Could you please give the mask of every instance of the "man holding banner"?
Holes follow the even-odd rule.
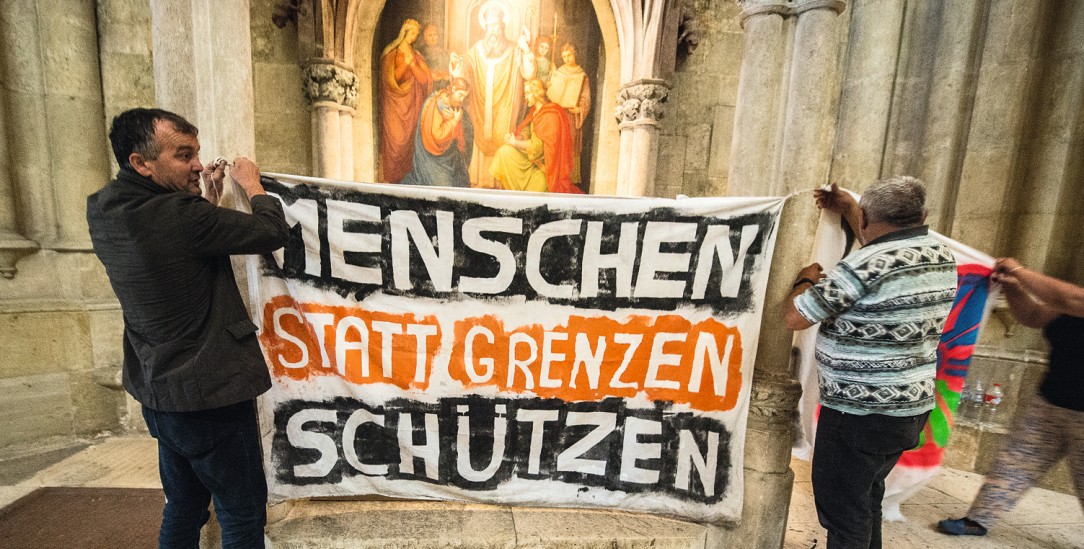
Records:
[[[271,387],[271,382],[256,336],[257,327],[248,316],[234,278],[229,255],[273,252],[287,244],[288,228],[280,202],[264,193],[257,166],[246,158],[236,159],[230,173],[251,200],[251,214],[217,206],[225,162],[204,168],[200,162],[196,127],[177,114],[158,109],[131,109],[114,118],[109,136],[120,169],[116,178],[87,199],[87,219],[95,253],[102,262],[124,313],[123,385],[141,405],[150,434],[159,441],[159,470],[166,499],[159,539],[159,547],[198,547],[200,529],[209,517],[208,506],[213,495],[224,547],[263,547],[267,493],[254,398]],[[202,197],[200,187],[201,173],[208,180]]]
[[[886,477],[903,452],[915,446],[934,403],[937,346],[956,293],[956,263],[947,246],[927,234],[924,184],[913,177],[896,177],[875,182],[858,202],[835,186],[815,193],[818,206],[839,213],[857,233],[864,246],[846,257],[826,275],[816,262],[802,269],[786,301],[784,319],[789,329],[797,331],[821,323],[816,347],[822,408],[817,431],[812,470],[815,503],[821,524],[828,530],[828,548],[881,548],[881,504]]]

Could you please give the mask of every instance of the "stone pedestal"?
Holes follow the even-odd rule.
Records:
[[[583,549],[639,548],[706,549],[708,545],[708,529],[703,526],[657,516],[622,512],[575,509],[550,509],[449,502],[408,501],[380,499],[364,501],[299,501],[281,519],[268,526],[267,537],[275,548],[301,549],[334,547],[346,549],[372,549],[392,547],[429,548],[455,547],[470,548],[563,547]]]

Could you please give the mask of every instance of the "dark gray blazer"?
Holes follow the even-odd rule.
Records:
[[[129,169],[122,169],[115,180],[87,198],[87,218],[95,253],[103,264],[122,309],[125,321],[123,382],[126,389],[143,405],[158,411],[183,412],[212,409],[251,399],[270,388],[270,377],[255,335],[257,329],[247,314],[235,281],[229,255],[269,253],[285,245],[289,231],[280,202],[269,195],[252,197],[252,215],[215,206],[197,195],[165,189]]]

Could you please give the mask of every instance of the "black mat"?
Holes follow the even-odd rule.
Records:
[[[68,549],[75,548],[94,549],[115,548],[132,549],[157,547],[157,539],[164,503],[164,495],[160,489],[46,487],[38,489],[0,510],[0,547],[8,549]]]

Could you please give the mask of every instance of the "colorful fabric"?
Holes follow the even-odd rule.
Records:
[[[925,227],[896,231],[849,254],[822,279],[795,299],[797,311],[811,323],[821,323],[815,352],[819,370],[820,399],[822,404],[839,411],[860,415],[875,413],[899,417],[918,415],[933,408],[937,344],[956,292],[955,261],[947,246],[929,236]]]

